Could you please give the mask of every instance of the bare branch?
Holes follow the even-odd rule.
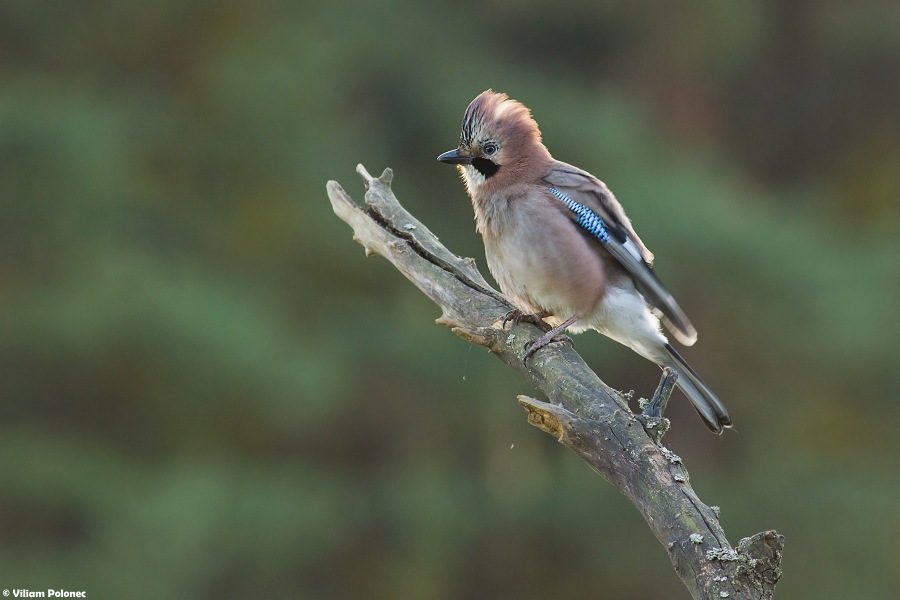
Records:
[[[352,227],[355,240],[364,246],[367,255],[380,254],[441,308],[442,316],[436,320],[467,341],[489,348],[494,355],[521,374],[548,397],[548,403],[520,395],[518,400],[528,414],[528,422],[557,438],[627,496],[644,517],[656,537],[667,550],[674,568],[695,599],[763,600],[772,598],[780,573],[784,537],[771,530],[741,540],[736,550],[729,544],[714,509],[700,502],[690,485],[688,474],[680,458],[659,443],[669,423],[657,414],[638,417],[632,413],[621,394],[605,385],[568,344],[551,344],[524,364],[525,344],[544,333],[535,325],[523,321],[504,328],[503,317],[513,307],[483,279],[472,259],[461,258],[448,251],[428,229],[401,206],[389,188],[394,174],[388,168],[376,179],[361,164],[357,168],[366,186],[367,211],[362,210],[337,182],[330,181],[326,187],[335,213]],[[674,380],[664,377],[653,400],[661,412]]]

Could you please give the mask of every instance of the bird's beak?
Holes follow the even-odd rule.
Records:
[[[473,160],[474,156],[464,155],[460,154],[458,148],[444,153],[437,157],[438,161],[449,164],[471,164]]]

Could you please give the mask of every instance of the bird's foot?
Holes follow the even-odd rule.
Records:
[[[506,313],[503,319],[501,326],[505,329],[507,323],[511,322],[516,325],[525,322],[530,323],[546,331],[548,328],[547,322],[543,321],[543,317],[550,316],[545,313],[527,313],[517,309],[513,309]]]
[[[553,342],[566,342],[573,343],[571,338],[567,335],[561,334],[550,336],[550,332],[537,339],[529,342],[525,345],[526,353],[523,362],[527,363],[528,359],[536,353],[537,351]]]
[[[571,338],[561,333],[579,318],[577,314],[573,316],[548,331],[542,336],[536,340],[529,342],[525,345],[526,353],[523,361],[526,365],[529,358],[542,348],[553,342],[567,342],[572,343]]]

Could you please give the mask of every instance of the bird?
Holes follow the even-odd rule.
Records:
[[[663,334],[661,323],[682,345],[691,346],[697,341],[697,331],[652,269],[654,257],[639,237],[619,201],[603,181],[578,167],[554,159],[543,143],[539,127],[528,107],[504,94],[488,89],[473,99],[463,115],[458,147],[436,157],[439,162],[456,165],[474,208],[476,228],[483,238],[488,269],[515,308],[502,320],[541,320],[553,327],[529,346],[525,359],[541,348],[559,339],[565,331],[577,334],[592,329],[626,346],[650,361],[677,374],[676,382],[710,430],[718,434],[733,424],[726,408]]]

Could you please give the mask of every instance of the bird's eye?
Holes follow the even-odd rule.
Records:
[[[485,144],[483,148],[483,152],[485,156],[493,156],[499,150],[498,145],[492,142],[488,142],[490,143]]]

